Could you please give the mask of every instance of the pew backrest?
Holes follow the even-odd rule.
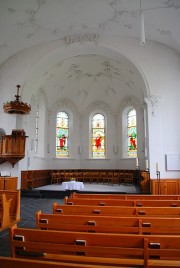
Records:
[[[102,265],[103,259],[105,264],[107,264],[111,258],[116,264],[125,263],[127,261],[132,262],[137,266],[148,268],[151,264],[155,267],[160,267],[156,263],[171,261],[171,267],[175,267],[173,263],[180,265],[180,236],[160,235],[129,235],[125,234],[85,233],[73,232],[51,231],[23,228],[17,228],[13,227],[10,231],[11,257],[20,257],[25,256],[26,258],[44,260],[54,260],[59,261],[65,254],[68,261],[74,257],[74,261],[78,257],[82,257],[84,261],[94,261],[98,263],[98,257],[101,258],[100,262]]]
[[[131,200],[111,199],[104,199],[106,198],[99,199],[77,198],[71,198],[66,196],[64,199],[64,204],[71,205],[87,205],[106,206],[126,206],[145,207],[180,207],[180,200],[143,200],[139,199]]]
[[[141,234],[163,234],[180,235],[180,218],[168,218],[146,217],[142,218],[138,217],[124,217],[104,216],[98,217],[81,215],[81,216],[74,215],[54,214],[45,214],[40,211],[37,211],[36,216],[36,227],[39,229],[51,230],[72,231],[84,232],[113,233]]]
[[[91,194],[79,193],[73,192],[72,197],[74,198],[78,198],[103,199],[103,198],[108,199],[114,199],[131,200],[180,200],[180,195],[155,195],[145,194],[147,195],[139,194],[115,194],[117,193],[109,194],[97,194],[89,193]]]
[[[17,258],[5,257],[1,257],[0,255],[0,260],[1,268],[18,268],[22,267],[29,268],[37,268],[35,267],[42,268],[111,268],[112,266],[107,265],[109,266],[99,264],[91,263],[91,265],[83,263],[81,262],[83,261],[82,259],[80,264],[80,262],[76,263],[72,262],[67,262],[67,260],[61,262],[36,260],[32,259]],[[132,264],[131,266],[126,266],[126,268],[128,268],[128,267],[132,268]]]
[[[141,216],[172,217],[180,217],[180,207],[162,207],[164,208],[158,207],[130,207],[110,206],[103,206],[73,205],[65,205],[57,204],[57,202],[56,201],[53,205],[53,213],[55,214],[59,213],[63,214],[80,215],[94,215],[99,216],[103,215],[120,216],[131,216],[136,216],[134,217]]]

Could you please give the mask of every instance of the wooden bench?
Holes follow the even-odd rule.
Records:
[[[64,199],[64,203],[68,205],[87,205],[106,206],[124,206],[151,207],[180,207],[180,200],[136,200],[131,200],[111,199],[106,199],[104,198],[100,199],[96,199],[76,198],[71,198],[66,196]]]
[[[23,170],[25,171],[21,171],[21,189],[25,190],[34,188],[50,184],[51,180],[51,170]]]
[[[117,193],[111,194],[92,194],[79,193],[73,192],[72,195],[73,198],[77,198],[96,199],[104,199],[102,198],[109,199],[114,199],[131,200],[180,200],[180,195],[148,195],[150,194],[145,195],[137,194],[115,194]]]
[[[26,268],[37,268],[35,267],[42,268],[110,268],[113,266],[110,266],[94,264],[89,265],[89,264],[65,262],[43,261],[36,260],[32,259],[14,258],[8,257],[0,257],[0,260],[1,268],[21,268],[19,267]],[[126,268],[130,268],[133,266],[126,266]]]
[[[146,217],[142,218],[138,217],[127,217],[101,216],[101,217],[81,215],[81,216],[77,215],[51,214],[45,214],[38,211],[36,214],[36,227],[39,229],[53,230],[70,231],[87,232],[110,233],[116,233],[139,234],[163,234],[180,235],[180,218],[168,218]]]
[[[7,228],[20,221],[20,190],[13,191],[7,190],[0,190],[0,211],[1,225],[0,230]]]
[[[80,263],[89,264],[112,265],[109,267],[123,267],[128,264],[131,267],[143,267],[147,268],[154,267],[168,267],[166,264],[170,265],[169,267],[180,267],[180,236],[138,235],[94,233],[88,233],[52,231],[22,228],[16,228],[12,227],[10,232],[11,258],[26,258],[39,260],[63,262]]]
[[[141,216],[145,216],[164,217],[180,217],[180,207],[162,207],[150,207],[134,207],[106,206],[98,206],[78,205],[65,205],[57,204],[57,202],[56,201],[53,205],[53,213],[56,214],[58,213],[70,215],[95,215],[99,216],[103,215],[120,216],[135,216],[133,217]]]
[[[6,228],[9,227],[10,223],[10,204],[11,200],[7,200],[6,197],[7,196],[3,193],[1,193],[0,196],[0,231],[1,231]]]

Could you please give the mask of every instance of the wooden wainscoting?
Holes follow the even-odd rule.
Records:
[[[151,193],[155,195],[159,194],[162,195],[179,195],[180,193],[180,178],[178,179],[160,179],[160,181],[159,181],[156,179],[151,180]]]

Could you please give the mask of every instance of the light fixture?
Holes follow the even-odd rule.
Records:
[[[144,20],[144,15],[142,11],[142,9],[141,0],[140,1],[140,44],[143,45],[145,44],[145,35]]]
[[[14,114],[29,114],[30,110],[31,110],[31,106],[26,103],[23,102],[19,100],[20,98],[19,92],[20,86],[21,85],[17,85],[17,94],[15,96],[16,99],[13,101],[8,102],[4,103],[3,108],[5,113]]]

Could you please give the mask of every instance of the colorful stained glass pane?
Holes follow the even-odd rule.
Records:
[[[136,118],[136,111],[135,109],[131,109],[128,113],[127,119],[128,123],[128,156],[131,157],[137,157],[137,135]]]
[[[92,129],[91,144],[92,150],[91,148],[92,154],[90,155],[94,158],[104,158],[105,156],[105,119],[103,115],[101,114],[96,114],[92,119]]]
[[[69,149],[68,145],[69,141],[69,118],[67,114],[68,113],[63,112],[59,112],[57,115],[56,130],[56,157],[62,158],[64,157],[68,157],[69,155]]]

